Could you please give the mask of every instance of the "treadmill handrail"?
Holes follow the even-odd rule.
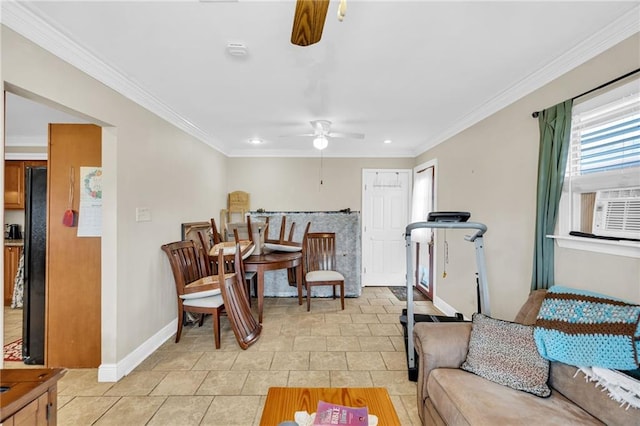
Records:
[[[476,230],[476,233],[470,236],[466,236],[465,240],[473,242],[477,238],[482,236],[487,230],[487,228],[485,224],[474,222],[446,222],[424,221],[412,223],[406,226],[406,235],[410,235],[413,229],[431,228],[450,229],[467,229]]]

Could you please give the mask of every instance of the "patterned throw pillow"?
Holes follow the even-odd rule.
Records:
[[[541,397],[548,397],[551,393],[550,389],[547,384],[549,373],[549,362],[540,356],[533,338],[533,327],[496,319],[477,313],[473,317],[473,324],[467,357],[460,368],[497,383]]]

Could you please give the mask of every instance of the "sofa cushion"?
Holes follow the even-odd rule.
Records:
[[[595,382],[589,382],[583,373],[579,371],[577,367],[557,362],[550,362],[550,370],[549,385],[556,391],[561,393],[576,404],[582,407],[592,415],[608,425],[640,425],[640,410],[632,407],[622,407],[621,404],[612,399],[604,392],[602,387],[598,387]]]
[[[477,313],[473,315],[473,327],[471,333],[467,357],[461,368],[497,383],[538,396],[545,397],[549,396],[551,392],[547,384],[549,369],[549,362],[541,357],[537,350],[533,337],[533,327],[496,319]]]
[[[602,423],[574,404],[559,393],[554,391],[549,398],[541,398],[503,386],[459,369],[438,368],[430,374],[427,386],[430,399],[445,424],[466,425],[533,425],[537,424],[552,425],[601,425]]]

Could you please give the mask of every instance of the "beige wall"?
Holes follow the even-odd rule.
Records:
[[[167,260],[160,249],[161,244],[180,239],[180,223],[189,221],[206,220],[226,204],[226,164],[224,156],[85,74],[3,26],[2,31],[2,77],[6,83],[111,125],[103,139],[104,198],[103,215],[103,333],[103,364],[112,364],[122,360],[177,317],[174,283]],[[151,210],[152,222],[135,222],[135,207],[146,207]]]
[[[228,158],[227,187],[228,191],[242,190],[250,193],[252,210],[262,208],[268,211],[333,211],[349,208],[356,211],[361,211],[362,169],[412,169],[414,159],[406,158],[323,158],[322,163],[322,186],[320,182],[320,157],[317,158]]]
[[[437,159],[437,206],[439,210],[466,210],[472,212],[472,220],[485,223],[488,227],[485,244],[492,313],[496,317],[512,320],[530,289],[535,221],[535,201],[539,134],[537,120],[531,118],[531,113],[556,104],[637,68],[640,63],[640,36],[636,35],[520,100],[419,156],[416,165],[431,159]],[[605,255],[573,250],[556,249],[556,283],[568,286],[598,290],[608,294],[640,302],[640,259]],[[446,280],[442,278],[443,262],[443,233],[440,231],[437,249],[439,259],[436,266],[437,296],[456,309],[468,315],[475,311],[474,273],[476,269],[473,247],[452,232],[446,233],[449,244],[449,261]]]

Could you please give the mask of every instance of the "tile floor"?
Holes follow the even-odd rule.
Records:
[[[344,312],[339,309],[339,301],[328,299],[312,299],[311,312],[306,312],[306,305],[298,306],[296,298],[265,298],[263,332],[258,342],[243,352],[236,342],[227,320],[223,317],[221,327],[222,349],[214,349],[210,317],[201,328],[186,326],[180,343],[169,340],[127,376],[116,383],[97,383],[97,369],[70,369],[58,385],[58,425],[258,425],[268,389],[272,386],[313,387],[384,387],[388,390],[402,425],[420,425],[416,401],[416,384],[407,379],[403,334],[398,315],[407,302],[400,301],[385,287],[367,287],[360,298],[346,298]],[[21,311],[5,308],[5,342],[10,342],[21,336]],[[439,313],[429,301],[416,301],[415,306],[416,313]],[[21,362],[5,362],[5,368],[25,368]]]

